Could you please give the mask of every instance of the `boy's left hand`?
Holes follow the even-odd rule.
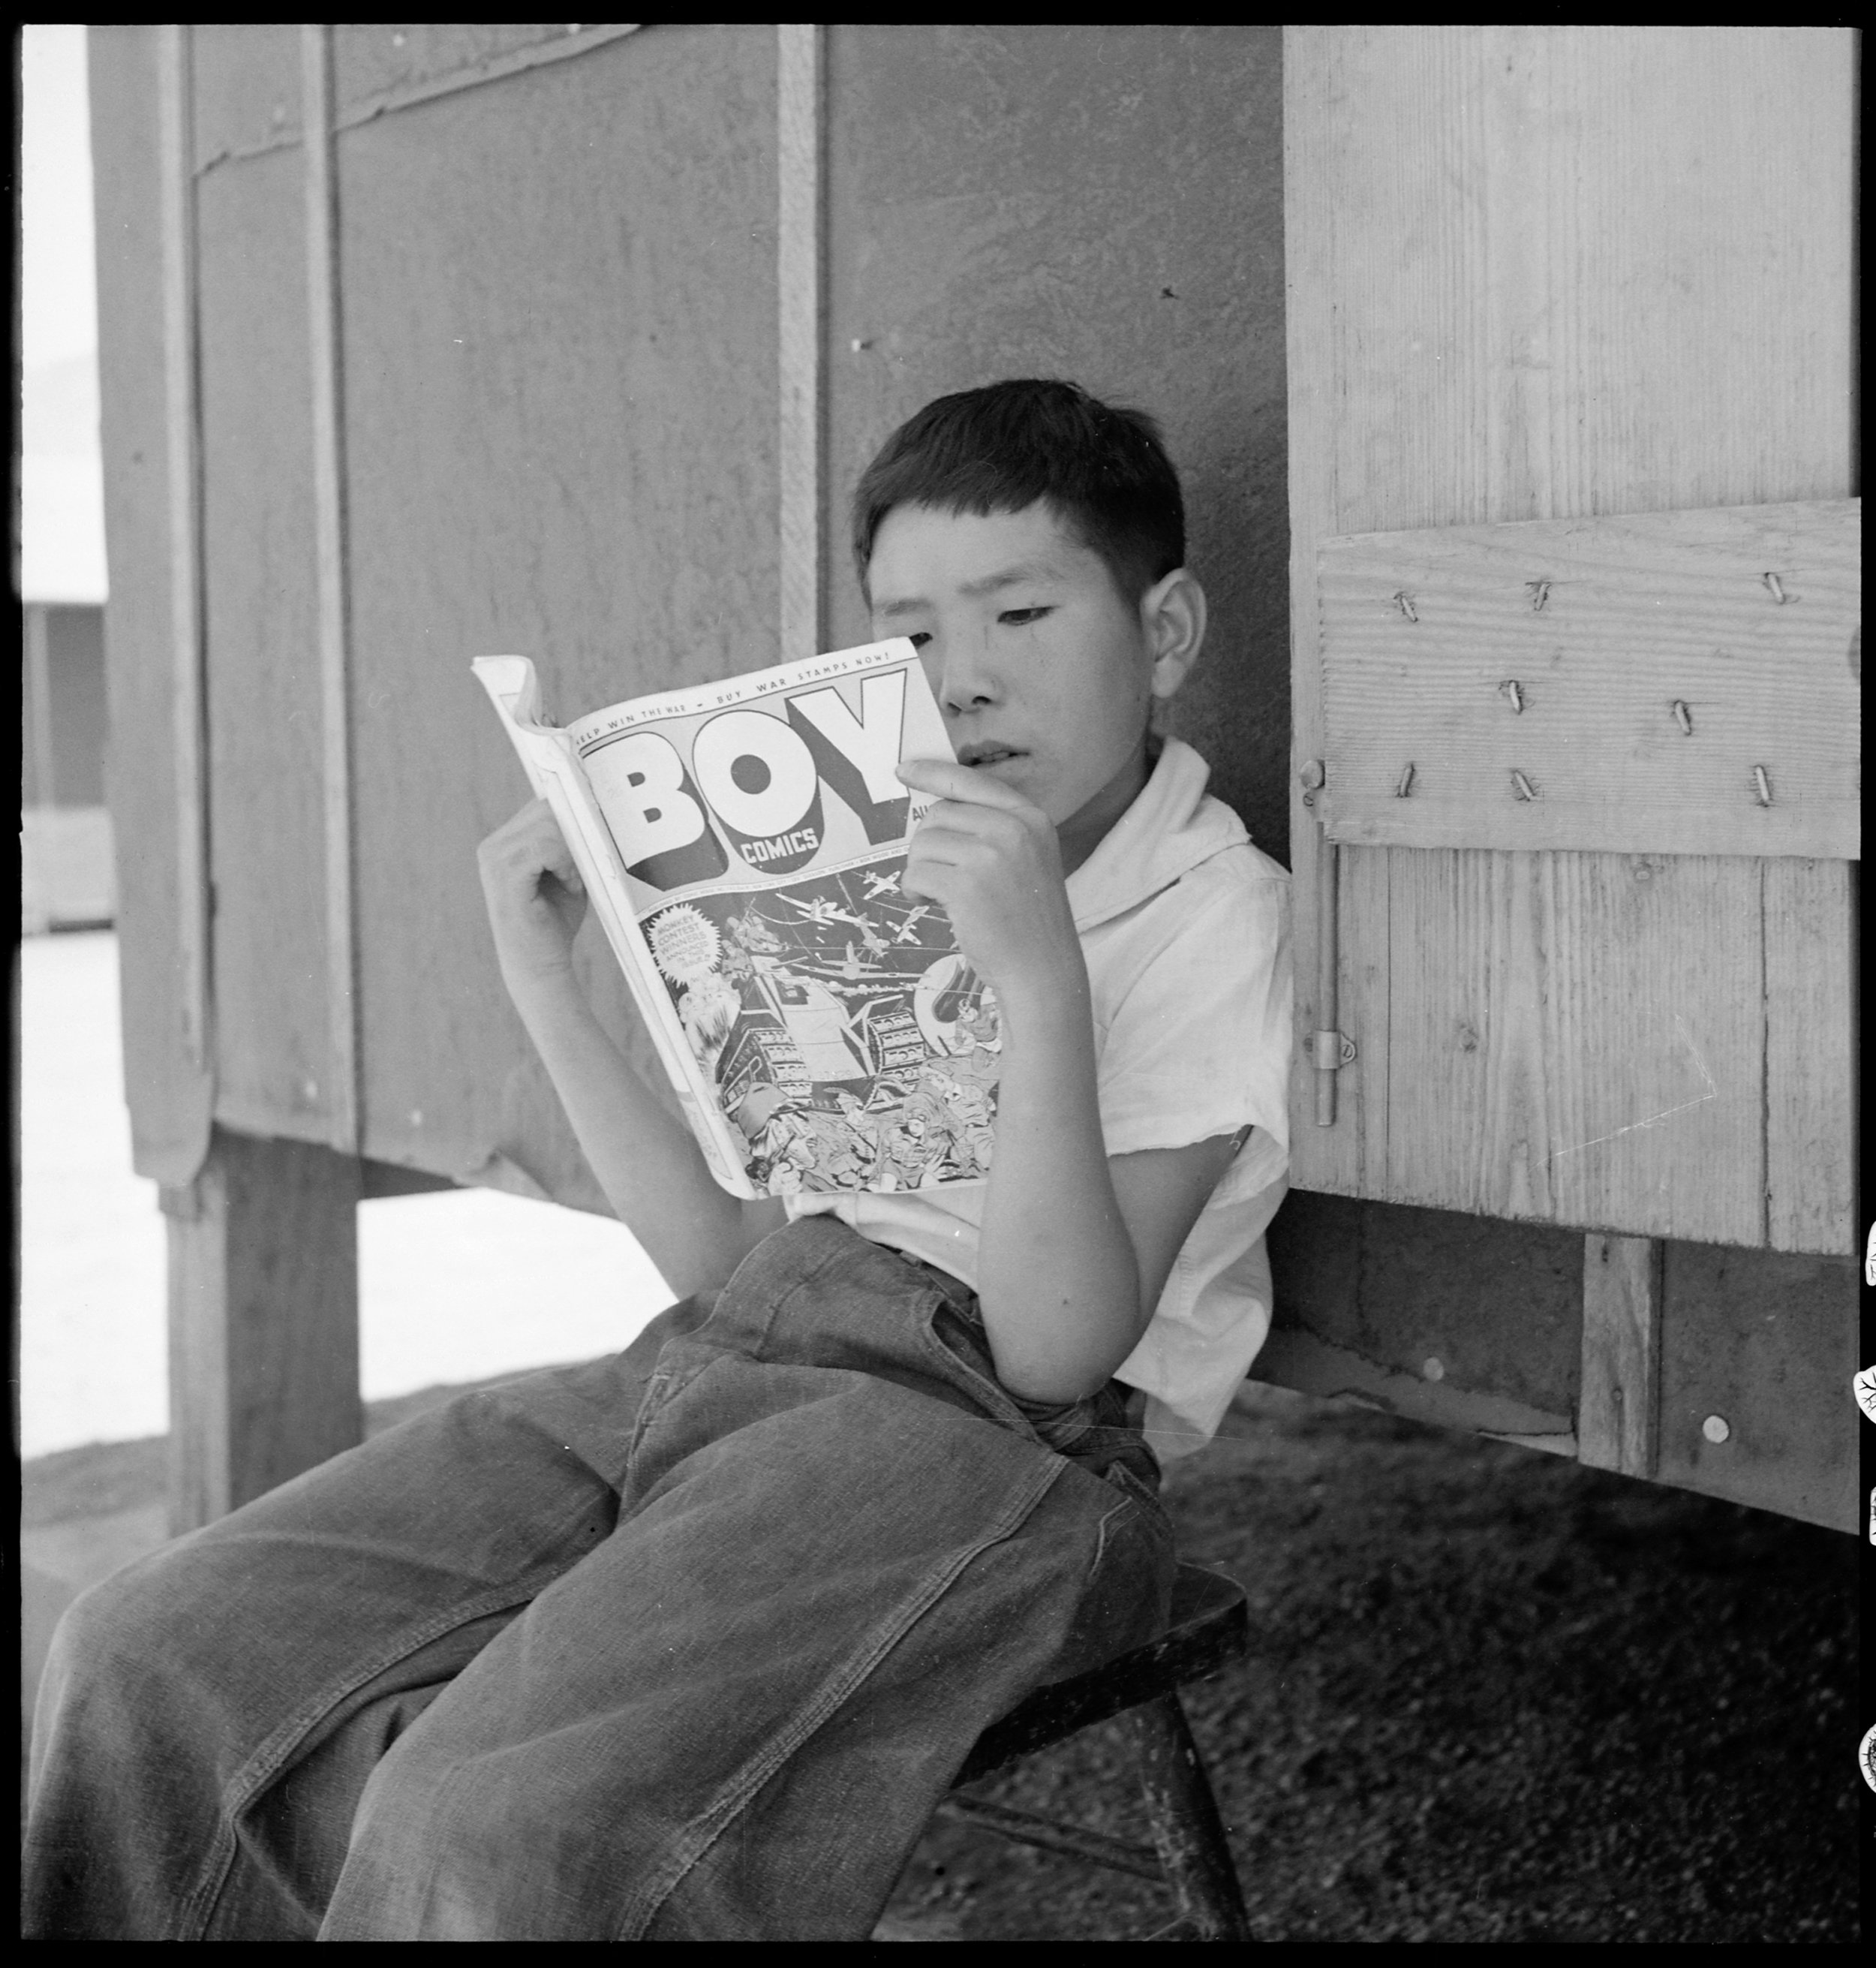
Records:
[[[1058,999],[1063,989],[1083,986],[1086,971],[1066,889],[1056,828],[1040,809],[991,776],[950,760],[906,761],[898,770],[902,783],[937,798],[912,834],[901,889],[940,902],[950,918],[961,948],[1004,1002],[1030,992]]]

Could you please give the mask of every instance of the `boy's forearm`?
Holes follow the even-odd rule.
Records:
[[[589,1165],[619,1218],[632,1231],[671,1288],[681,1296],[721,1283],[767,1226],[752,1221],[753,1210],[716,1184],[688,1129],[652,1092],[598,1022],[570,972],[510,985],[511,995],[555,1088]]]
[[[1029,1400],[1065,1402],[1085,1397],[1102,1385],[1137,1342],[1143,1322],[1138,1259],[1115,1196],[1100,1122],[1091,1017],[1084,979],[1031,1003],[1003,1005],[1004,1040],[995,1152],[979,1238],[979,1302],[1000,1377],[1012,1392]]]

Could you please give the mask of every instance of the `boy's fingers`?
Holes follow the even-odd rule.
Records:
[[[917,790],[963,804],[998,808],[1014,813],[1030,810],[1030,801],[989,775],[951,760],[923,759],[903,762],[896,769],[901,782]]]

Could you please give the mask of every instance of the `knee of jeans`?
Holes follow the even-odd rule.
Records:
[[[182,1669],[190,1659],[210,1650],[227,1631],[225,1621],[205,1617],[204,1609],[219,1600],[189,1581],[186,1554],[160,1552],[128,1565],[77,1595],[59,1619],[49,1646],[42,1685],[59,1688],[129,1678],[141,1685]]]

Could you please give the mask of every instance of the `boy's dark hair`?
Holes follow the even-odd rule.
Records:
[[[955,513],[1015,512],[1043,499],[1108,567],[1124,597],[1135,602],[1152,584],[1185,563],[1185,523],[1180,484],[1154,419],[1140,410],[1107,406],[1068,381],[1019,378],[940,398],[923,407],[889,436],[858,483],[852,505],[853,549],[862,587],[879,526],[894,507],[914,503]]]

